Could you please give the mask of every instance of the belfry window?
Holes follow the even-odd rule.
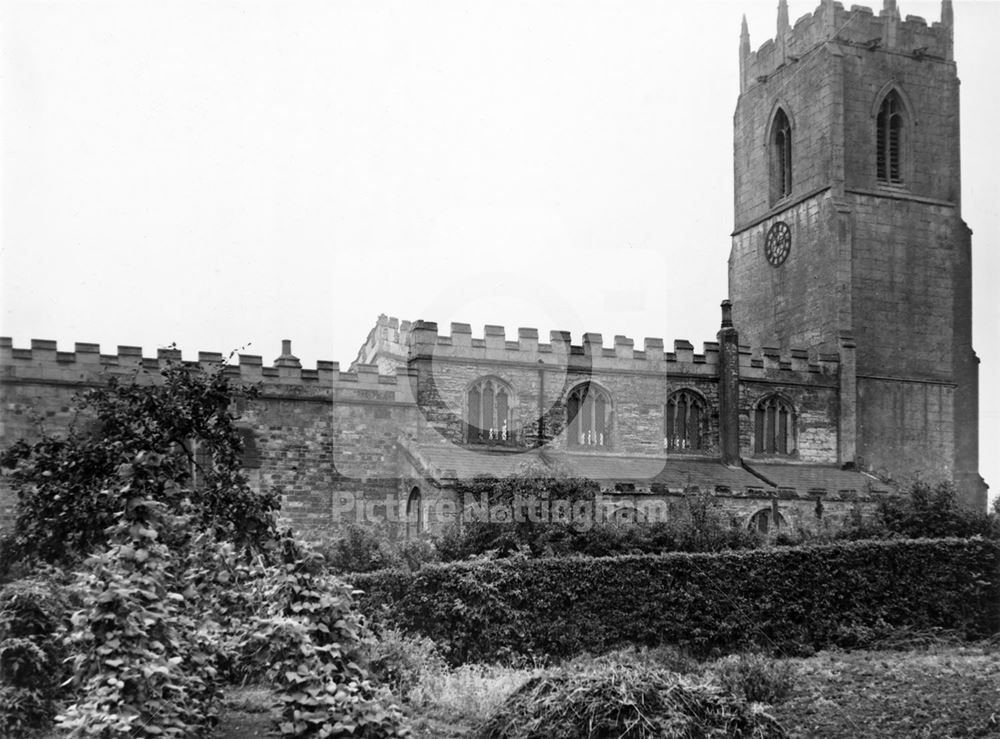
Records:
[[[567,442],[570,447],[610,447],[611,407],[610,398],[607,393],[596,385],[586,383],[572,389],[567,399],[567,415],[568,425]]]
[[[796,432],[794,410],[789,402],[778,396],[772,395],[760,401],[755,408],[754,421],[755,454],[779,454],[786,455],[794,453]]]
[[[770,152],[771,198],[772,203],[790,195],[792,191],[792,142],[790,121],[784,111],[779,108],[773,119],[769,145]]]
[[[902,182],[901,164],[903,131],[903,108],[901,100],[897,92],[893,89],[883,100],[876,119],[876,166],[878,182],[893,184]]]
[[[704,403],[700,396],[689,390],[680,390],[673,393],[668,397],[665,410],[665,446],[668,451],[697,451],[703,448],[702,436],[707,418]]]
[[[476,382],[469,390],[467,396],[467,438],[468,442],[493,443],[502,443],[512,440],[512,423],[510,402],[511,392],[507,386],[494,378],[485,378]]]

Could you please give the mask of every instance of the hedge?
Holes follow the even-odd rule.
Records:
[[[853,630],[870,628],[951,629],[973,639],[1000,631],[1000,544],[977,538],[961,539],[866,541],[707,554],[678,553],[608,557],[478,561],[426,566],[415,572],[389,571],[354,575],[348,579],[360,590],[359,605],[369,616],[440,642],[453,662],[487,661],[520,656],[567,657],[581,652],[600,653],[619,645],[679,644],[701,654],[758,646],[781,654],[843,643]]]

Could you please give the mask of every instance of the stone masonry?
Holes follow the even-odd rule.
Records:
[[[740,43],[740,94],[734,118],[735,220],[729,264],[729,290],[718,335],[698,350],[687,340],[643,339],[584,334],[576,344],[567,332],[521,328],[509,336],[502,326],[488,325],[475,337],[469,324],[453,323],[445,333],[434,322],[379,317],[348,371],[331,361],[303,369],[288,340],[270,367],[259,356],[243,355],[226,369],[238,382],[259,386],[260,397],[240,409],[251,483],[281,491],[284,516],[299,529],[322,534],[352,521],[382,526],[388,536],[415,536],[467,520],[474,512],[456,489],[464,479],[549,467],[599,482],[604,510],[613,521],[676,515],[686,495],[706,494],[739,524],[771,531],[791,526],[817,530],[869,511],[878,498],[918,478],[955,481],[967,505],[984,508],[986,487],[978,473],[977,401],[978,361],[971,347],[971,240],[960,210],[958,83],[953,55],[951,2],[944,0],[940,22],[901,16],[894,0],[879,11],[822,0],[816,11],[790,24],[785,0],[780,0],[776,36],[752,52],[745,20]],[[146,358],[138,347],[121,346],[111,355],[88,343],[61,352],[53,341],[33,340],[27,349],[0,338],[0,445],[69,427],[73,394],[119,375],[154,383],[162,363],[182,359],[175,349]],[[0,484],[0,524],[9,523],[13,502],[9,489]],[[192,367],[220,363],[222,355],[202,352]]]

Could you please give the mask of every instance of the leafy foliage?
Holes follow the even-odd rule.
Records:
[[[219,633],[213,621],[197,617],[186,605],[182,591],[187,587],[175,553],[164,542],[159,532],[185,528],[191,521],[172,514],[164,503],[142,495],[164,483],[159,470],[173,463],[164,456],[139,452],[131,465],[123,465],[118,472],[125,505],[110,533],[109,548],[87,559],[87,570],[78,575],[78,587],[84,594],[84,608],[73,615],[73,630],[69,641],[75,653],[73,683],[79,696],[56,720],[71,738],[96,735],[107,737],[204,736],[216,719],[215,705],[220,697],[214,647]]]
[[[280,736],[359,737],[374,739],[408,736],[400,710],[387,702],[388,694],[377,689],[369,679],[366,663],[372,637],[354,607],[351,586],[325,572],[322,556],[290,538],[282,541],[283,561],[267,579],[264,594],[265,613],[253,623],[247,640],[257,659],[267,666],[266,677],[276,690],[280,714],[278,729]]]
[[[711,554],[630,555],[607,558],[553,558],[516,561],[493,560],[427,566],[413,573],[391,571],[352,576],[351,582],[364,592],[359,601],[365,613],[379,613],[406,631],[426,635],[442,646],[450,663],[509,659],[518,656],[569,656],[582,652],[601,653],[618,645],[678,644],[700,654],[757,647],[773,652],[807,652],[834,643],[844,624],[951,629],[970,637],[988,635],[1000,628],[1000,544],[979,539],[853,542]]]
[[[490,506],[513,511],[512,521],[464,522],[462,530],[451,529],[437,540],[436,545],[442,561],[456,561],[482,556],[500,558],[512,556],[533,557],[578,555],[601,556],[679,551],[699,552],[754,548],[762,543],[757,535],[723,516],[714,497],[708,493],[694,493],[685,497],[681,506],[668,521],[645,523],[589,521],[585,525],[572,521],[548,521],[541,515],[527,515],[528,508],[535,507],[540,512],[549,510],[554,501],[565,501],[571,509],[578,504],[594,505],[600,488],[595,481],[571,477],[559,469],[527,467],[518,474],[503,478],[479,477],[461,484],[459,490],[465,500],[488,501]]]
[[[609,736],[624,739],[687,739],[691,737],[752,737],[763,739],[785,737],[785,732],[774,718],[742,699],[725,693],[709,683],[703,683],[646,665],[601,663],[587,670],[557,669],[531,678],[508,698],[479,729],[477,739],[604,739]]]
[[[908,496],[888,498],[881,502],[878,511],[878,521],[888,534],[912,538],[927,537],[956,537],[985,536],[1000,540],[1000,517],[988,515],[981,511],[974,511],[958,504],[955,486],[948,481],[933,485],[919,480],[911,486]]]
[[[0,735],[13,737],[28,736],[41,732],[49,726],[55,713],[54,703],[64,671],[63,661],[65,652],[60,640],[67,625],[63,618],[67,608],[66,600],[51,582],[37,578],[9,583],[0,592],[0,708]]]
[[[490,551],[501,557],[527,547],[535,557],[550,550],[553,542],[572,537],[579,532],[568,522],[549,521],[547,513],[551,504],[557,501],[564,501],[571,506],[578,502],[592,503],[601,489],[594,480],[570,477],[563,469],[528,465],[517,474],[501,478],[482,476],[458,483],[457,489],[460,499],[481,501],[493,508],[512,511],[523,510],[525,515],[515,515],[508,521],[466,522],[456,551],[451,552],[447,558],[460,559]],[[536,507],[547,515],[528,515],[526,506]]]
[[[32,444],[20,440],[0,454],[0,461],[19,497],[9,554],[19,559],[36,556],[47,562],[76,562],[105,541],[107,527],[112,526],[129,492],[116,484],[119,469],[140,454],[157,455],[160,485],[148,493],[173,513],[190,515],[196,528],[213,530],[220,538],[248,546],[271,535],[278,501],[274,493],[257,493],[250,489],[241,470],[242,440],[229,407],[253,394],[252,390],[234,387],[222,367],[206,371],[169,363],[156,379],[133,376],[129,383],[112,376],[107,387],[91,390],[77,397],[76,408],[88,422],[89,432],[73,427],[65,438],[44,437]]]
[[[411,691],[418,685],[424,675],[442,672],[448,667],[436,644],[427,637],[409,635],[396,628],[382,628],[377,633],[369,664],[369,668],[374,679],[389,688],[395,696],[404,701],[408,699]]]

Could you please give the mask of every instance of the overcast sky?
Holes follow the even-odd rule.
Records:
[[[99,342],[108,354],[119,344],[141,345],[148,355],[175,341],[190,359],[199,351],[243,351],[274,359],[286,337],[308,368],[321,358],[350,363],[379,313],[414,319],[469,322],[480,337],[483,323],[537,327],[546,338],[550,329],[602,332],[609,346],[614,336],[688,338],[698,347],[717,331],[732,229],[732,116],[738,91],[738,44],[741,14],[747,13],[753,49],[774,35],[777,2],[452,1],[110,2],[3,2],[0,19],[0,262],[3,292],[0,333],[27,347],[31,338],[56,339],[65,351],[76,341]],[[981,358],[982,470],[1000,488],[1000,349],[998,301],[991,299],[989,277],[1000,271],[1000,170],[995,145],[998,102],[1000,1],[956,2],[956,57],[962,84],[963,216],[972,228],[975,272],[975,346]],[[900,12],[938,20],[941,3],[900,0]],[[813,11],[819,0],[791,0],[790,19]]]

